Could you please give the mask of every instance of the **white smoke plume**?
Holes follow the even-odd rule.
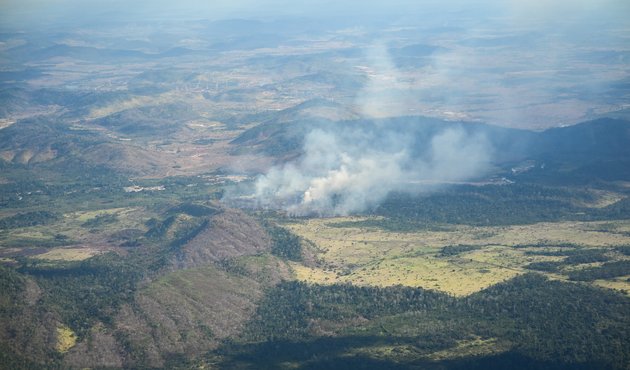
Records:
[[[437,131],[429,140],[417,141],[418,134],[423,128],[403,125],[407,129],[400,129],[401,125],[388,125],[385,119],[378,124],[350,128],[342,124],[334,130],[313,129],[306,137],[302,156],[296,161],[275,167],[259,177],[255,184],[255,197],[257,205],[262,208],[283,209],[293,215],[312,215],[327,216],[346,215],[366,211],[378,205],[391,191],[419,191],[443,183],[464,181],[481,174],[487,169],[491,153],[490,145],[483,135],[470,136],[463,127],[453,126]],[[368,54],[371,59],[370,81],[357,100],[365,116],[378,115],[395,107],[397,103],[407,98],[393,88],[397,81],[396,72],[385,48],[379,45]]]

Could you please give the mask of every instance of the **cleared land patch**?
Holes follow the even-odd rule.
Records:
[[[495,338],[483,339],[478,337],[472,339],[459,341],[455,347],[435,352],[427,356],[432,360],[437,360],[435,361],[450,359],[464,358],[472,356],[476,356],[489,355],[504,352],[510,349],[508,346],[500,342]]]
[[[465,296],[527,272],[536,271],[554,279],[568,280],[569,271],[601,265],[603,260],[612,261],[624,260],[629,258],[618,251],[619,246],[630,245],[630,236],[617,230],[624,230],[630,225],[629,221],[537,223],[539,224],[490,227],[476,227],[461,225],[451,226],[437,230],[422,230],[404,233],[386,231],[378,228],[360,226],[373,218],[350,217],[344,218],[302,220],[285,225],[291,231],[314,244],[318,250],[316,264],[291,263],[297,280],[321,284],[348,283],[359,285],[387,286],[400,285],[439,290],[458,296]],[[592,281],[594,285],[629,291],[630,282],[621,278]],[[604,227],[616,232],[605,232]],[[545,263],[554,268],[545,269]]]
[[[57,337],[56,350],[61,353],[65,353],[69,351],[76,344],[77,338],[76,334],[68,327],[64,325],[62,325],[57,328],[56,333],[57,331]]]
[[[94,248],[87,247],[83,248],[56,248],[44,253],[33,256],[34,258],[55,261],[80,261],[94,256],[103,252],[103,251]]]

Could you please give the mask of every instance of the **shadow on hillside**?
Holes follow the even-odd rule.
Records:
[[[388,359],[380,359],[368,356],[365,349],[373,346],[398,344],[415,342],[414,338],[397,338],[396,343],[391,343],[379,336],[366,336],[360,337],[353,336],[349,337],[321,338],[316,340],[303,342],[271,341],[257,344],[225,346],[220,352],[224,359],[219,368],[242,369],[281,369],[285,368],[308,369],[376,369],[380,370],[417,369],[437,370],[500,369],[536,369],[553,370],[608,369],[612,367],[599,363],[572,363],[539,360],[514,352],[508,352],[494,355],[469,357],[453,360],[434,361],[430,360],[418,360],[406,361],[403,357],[399,360],[395,359],[396,354],[390,354]]]

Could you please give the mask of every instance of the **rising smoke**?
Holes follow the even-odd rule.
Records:
[[[282,209],[293,215],[317,215],[322,216],[345,215],[366,211],[378,205],[391,191],[410,191],[419,192],[443,183],[462,181],[478,176],[487,169],[492,149],[482,134],[469,134],[463,126],[451,125],[427,134],[421,126],[393,124],[388,124],[389,120],[378,120],[377,123],[361,125],[341,125],[333,130],[314,128],[305,138],[302,156],[295,161],[271,168],[266,174],[259,176],[255,184],[254,197],[258,206],[263,208]],[[397,72],[383,45],[378,45],[368,53],[370,81],[358,95],[357,101],[365,117],[402,115],[404,107],[399,104],[410,97],[403,94]]]

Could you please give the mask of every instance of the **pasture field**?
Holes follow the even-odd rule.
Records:
[[[81,261],[89,258],[101,253],[101,251],[93,248],[86,247],[84,248],[54,248],[47,252],[34,256],[34,258],[53,261]]]
[[[567,274],[576,270],[600,267],[612,261],[625,261],[630,259],[617,249],[630,244],[630,236],[626,231],[630,226],[629,221],[539,223],[528,225],[480,227],[453,225],[435,230],[425,230],[403,233],[391,232],[373,227],[352,226],[361,224],[370,218],[345,218],[313,219],[289,223],[285,226],[312,245],[315,252],[315,263],[304,264],[293,262],[292,266],[298,280],[322,284],[347,283],[358,285],[390,286],[399,285],[438,290],[457,296],[465,296],[533,270],[544,274],[553,279],[568,280]],[[593,280],[590,284],[628,292],[630,284],[626,276],[616,276],[611,278]],[[557,267],[553,270],[533,268],[542,262]],[[568,256],[586,254],[597,257],[584,257],[580,259]]]
[[[52,261],[80,261],[105,252],[118,249],[117,246],[146,232],[147,228],[144,223],[152,216],[152,212],[143,207],[121,207],[63,213],[48,222],[38,225],[19,227],[2,231],[0,235],[0,253],[3,258],[9,258],[23,256]]]

